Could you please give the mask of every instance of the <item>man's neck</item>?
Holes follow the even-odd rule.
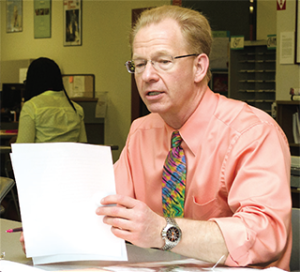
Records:
[[[207,90],[208,86],[206,85],[203,89],[199,89],[199,94],[196,99],[192,99],[194,100],[190,102],[192,103],[187,103],[188,106],[180,111],[176,112],[177,113],[171,112],[164,114],[160,114],[161,118],[164,120],[167,125],[175,129],[176,130],[180,129],[186,122],[198,107],[203,97],[206,90]]]

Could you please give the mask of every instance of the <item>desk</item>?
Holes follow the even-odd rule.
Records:
[[[0,146],[0,154],[7,154],[11,153],[11,147],[9,146]]]
[[[9,132],[5,130],[0,130],[0,139],[3,140],[10,140],[12,137],[17,136],[17,132]]]
[[[79,269],[93,269],[96,271],[104,271],[101,267],[113,265],[117,266],[124,265],[135,264],[143,262],[155,262],[166,261],[187,260],[187,258],[183,256],[174,253],[151,249],[145,249],[141,248],[128,244],[126,245],[127,249],[129,262],[96,261],[81,262],[72,262],[66,263],[54,264],[35,266],[46,271],[65,271],[74,269],[75,271]],[[18,222],[4,219],[0,219],[0,229],[1,233],[0,253],[5,252],[5,260],[12,261],[28,265],[32,265],[32,261],[26,257],[22,250],[21,245],[19,241],[20,233],[6,233],[7,229],[20,227],[22,223]]]

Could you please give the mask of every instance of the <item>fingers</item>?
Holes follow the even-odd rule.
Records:
[[[131,220],[126,219],[118,217],[114,217],[106,216],[103,219],[103,221],[104,223],[113,227],[120,230],[127,231],[131,231],[133,227],[133,224]]]
[[[138,202],[136,200],[126,196],[116,195],[109,195],[111,196],[104,197],[101,201],[102,206],[101,206],[96,209],[96,214],[99,215],[118,218],[121,218],[129,220],[133,215],[135,206]]]
[[[105,197],[101,200],[101,204],[104,205],[109,205],[116,204],[119,206],[125,207],[129,209],[133,208],[135,205],[136,200],[132,198],[127,196],[117,195],[110,195],[106,197]]]
[[[21,235],[19,241],[21,242],[22,248],[25,254],[26,254],[25,242],[23,232],[21,232]]]

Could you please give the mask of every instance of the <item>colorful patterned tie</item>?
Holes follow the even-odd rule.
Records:
[[[172,135],[171,144],[171,149],[166,159],[163,170],[162,183],[162,198],[163,212],[165,217],[183,217],[184,213],[185,188],[186,180],[186,160],[183,149],[180,145],[182,141],[182,139],[178,131],[174,131]]]

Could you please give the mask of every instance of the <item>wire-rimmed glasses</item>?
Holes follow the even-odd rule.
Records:
[[[148,60],[144,59],[134,59],[126,62],[125,64],[128,72],[130,73],[134,73],[138,74],[143,72],[148,62],[150,62],[156,70],[161,72],[170,70],[173,66],[176,59],[184,58],[187,57],[196,56],[199,54],[190,54],[186,55],[178,56],[174,57],[166,55],[157,57],[153,59]]]

